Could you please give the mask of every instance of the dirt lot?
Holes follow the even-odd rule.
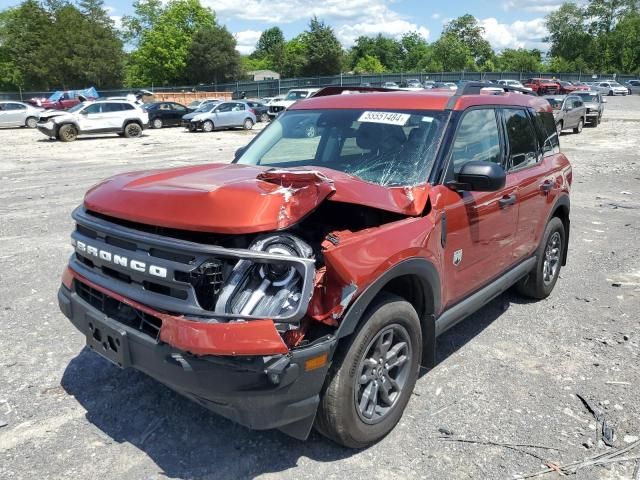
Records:
[[[564,134],[560,142],[575,167],[569,263],[550,298],[533,304],[511,294],[500,297],[439,339],[439,365],[419,379],[414,395],[400,424],[388,437],[372,448],[357,452],[341,449],[314,433],[305,444],[275,432],[253,432],[214,415],[134,370],[122,371],[83,348],[83,338],[57,309],[56,295],[60,274],[71,251],[69,236],[73,226],[69,216],[87,188],[104,177],[124,171],[230,160],[233,151],[247,142],[256,131],[189,134],[180,129],[149,130],[142,139],[127,140],[112,136],[80,140],[72,144],[52,142],[36,131],[20,129],[0,131],[0,479],[61,479],[84,478],[140,479],[183,478],[191,479],[274,478],[303,479],[508,478],[541,470],[546,462],[561,464],[587,459],[610,449],[597,441],[596,421],[576,395],[581,395],[602,411],[615,430],[615,447],[622,448],[640,438],[640,257],[637,240],[640,235],[640,97],[610,99],[603,124],[580,135]],[[577,478],[631,478],[635,461],[581,469]],[[550,449],[465,443],[451,439],[546,446]],[[640,456],[640,446],[625,455]]]

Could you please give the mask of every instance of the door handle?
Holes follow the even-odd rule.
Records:
[[[498,202],[500,206],[500,208],[505,208],[508,206],[515,204],[517,198],[515,194],[513,194],[506,196],[506,195],[501,198]]]
[[[540,189],[543,193],[547,193],[551,191],[553,189],[554,183],[554,182],[550,180],[547,180],[540,185]]]

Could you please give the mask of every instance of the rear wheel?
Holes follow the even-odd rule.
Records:
[[[78,135],[78,131],[76,127],[70,124],[65,125],[61,126],[58,132],[58,139],[64,142],[71,142],[76,140]]]
[[[246,130],[250,130],[253,128],[254,124],[254,123],[251,118],[246,118],[243,124],[243,128]]]
[[[578,124],[573,130],[574,133],[577,134],[581,133],[583,129],[584,123],[583,119],[580,119]]]
[[[261,113],[260,120],[262,122],[268,122],[269,120],[269,115],[267,113],[263,113],[262,115]]]
[[[380,440],[392,430],[400,419],[413,391],[418,374],[422,348],[422,338],[420,320],[412,305],[399,296],[383,293],[368,309],[358,330],[353,335],[350,342],[337,352],[323,392],[316,421],[316,427],[321,433],[339,444],[352,448],[364,448]]]
[[[141,136],[143,131],[141,126],[138,124],[133,122],[128,124],[127,124],[124,129],[124,136],[127,138],[136,138]]]
[[[563,222],[558,218],[554,217],[548,223],[543,236],[541,244],[538,248],[536,265],[534,269],[515,286],[518,292],[525,296],[537,299],[543,299],[550,295],[558,278],[562,263],[566,247],[566,234]]]
[[[212,121],[210,120],[206,120],[203,124],[202,128],[204,132],[212,132],[214,129],[214,125]]]
[[[158,118],[155,118],[152,122],[152,127],[155,129],[159,129],[163,127],[163,123],[162,119]]]
[[[25,126],[33,129],[37,127],[37,118],[33,117],[28,117],[25,122]]]

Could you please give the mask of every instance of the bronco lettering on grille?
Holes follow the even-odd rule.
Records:
[[[154,265],[138,260],[129,258],[104,250],[98,248],[81,241],[75,241],[76,250],[82,253],[93,256],[102,260],[108,262],[136,271],[162,278],[167,278],[167,270],[166,268]]]

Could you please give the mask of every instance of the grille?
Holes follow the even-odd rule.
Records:
[[[79,281],[75,280],[74,287],[77,294],[85,301],[98,310],[112,319],[141,332],[149,336],[157,341],[162,323],[160,319],[125,304]]]

